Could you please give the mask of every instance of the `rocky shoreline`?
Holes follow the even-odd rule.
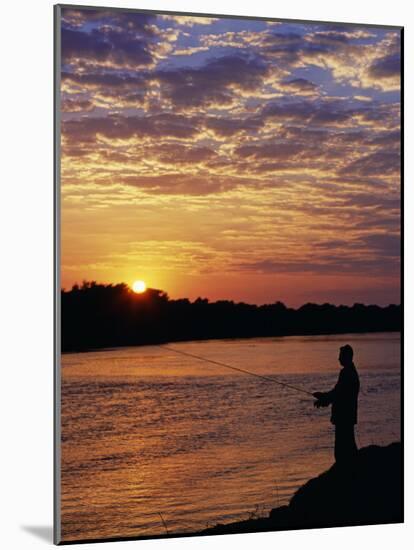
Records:
[[[372,445],[359,450],[356,462],[352,468],[340,468],[335,464],[328,470],[317,477],[310,480],[297,490],[288,505],[273,509],[267,517],[246,520],[228,524],[220,524],[197,533],[201,535],[228,534],[284,530],[394,523],[403,523],[403,459],[401,443],[393,443],[385,447]]]

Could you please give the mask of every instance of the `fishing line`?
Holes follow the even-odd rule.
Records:
[[[259,378],[263,379],[287,388],[309,395],[313,397],[313,393],[303,389],[295,386],[291,384],[285,383],[266,376],[255,373],[244,369],[229,365],[224,363],[186,352],[167,346],[163,345],[159,345],[160,348],[203,361],[230,369]]]

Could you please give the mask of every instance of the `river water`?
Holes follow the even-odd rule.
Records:
[[[329,409],[314,409],[311,397],[260,379],[177,354],[157,345],[83,353],[63,354],[62,359],[62,468],[61,487],[62,537],[63,541],[128,536],[153,536],[168,533],[194,532],[209,526],[267,514],[271,508],[287,503],[298,487],[330,466],[333,461],[333,430],[329,420]],[[357,437],[359,446],[400,441],[400,333],[376,334],[244,339],[179,343],[170,345],[176,349],[232,365],[313,391],[329,390],[335,383],[339,372],[337,359],[339,346],[349,343],[353,346],[361,383]]]

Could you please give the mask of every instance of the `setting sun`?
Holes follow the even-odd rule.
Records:
[[[135,293],[142,293],[146,291],[147,287],[145,282],[141,280],[138,280],[133,283],[132,288]]]

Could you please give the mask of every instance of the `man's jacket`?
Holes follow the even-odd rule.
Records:
[[[323,394],[322,400],[327,404],[332,404],[331,418],[331,422],[336,425],[341,424],[357,424],[358,395],[360,387],[359,377],[354,365],[344,367],[341,369],[338,380],[334,388],[330,391]]]

